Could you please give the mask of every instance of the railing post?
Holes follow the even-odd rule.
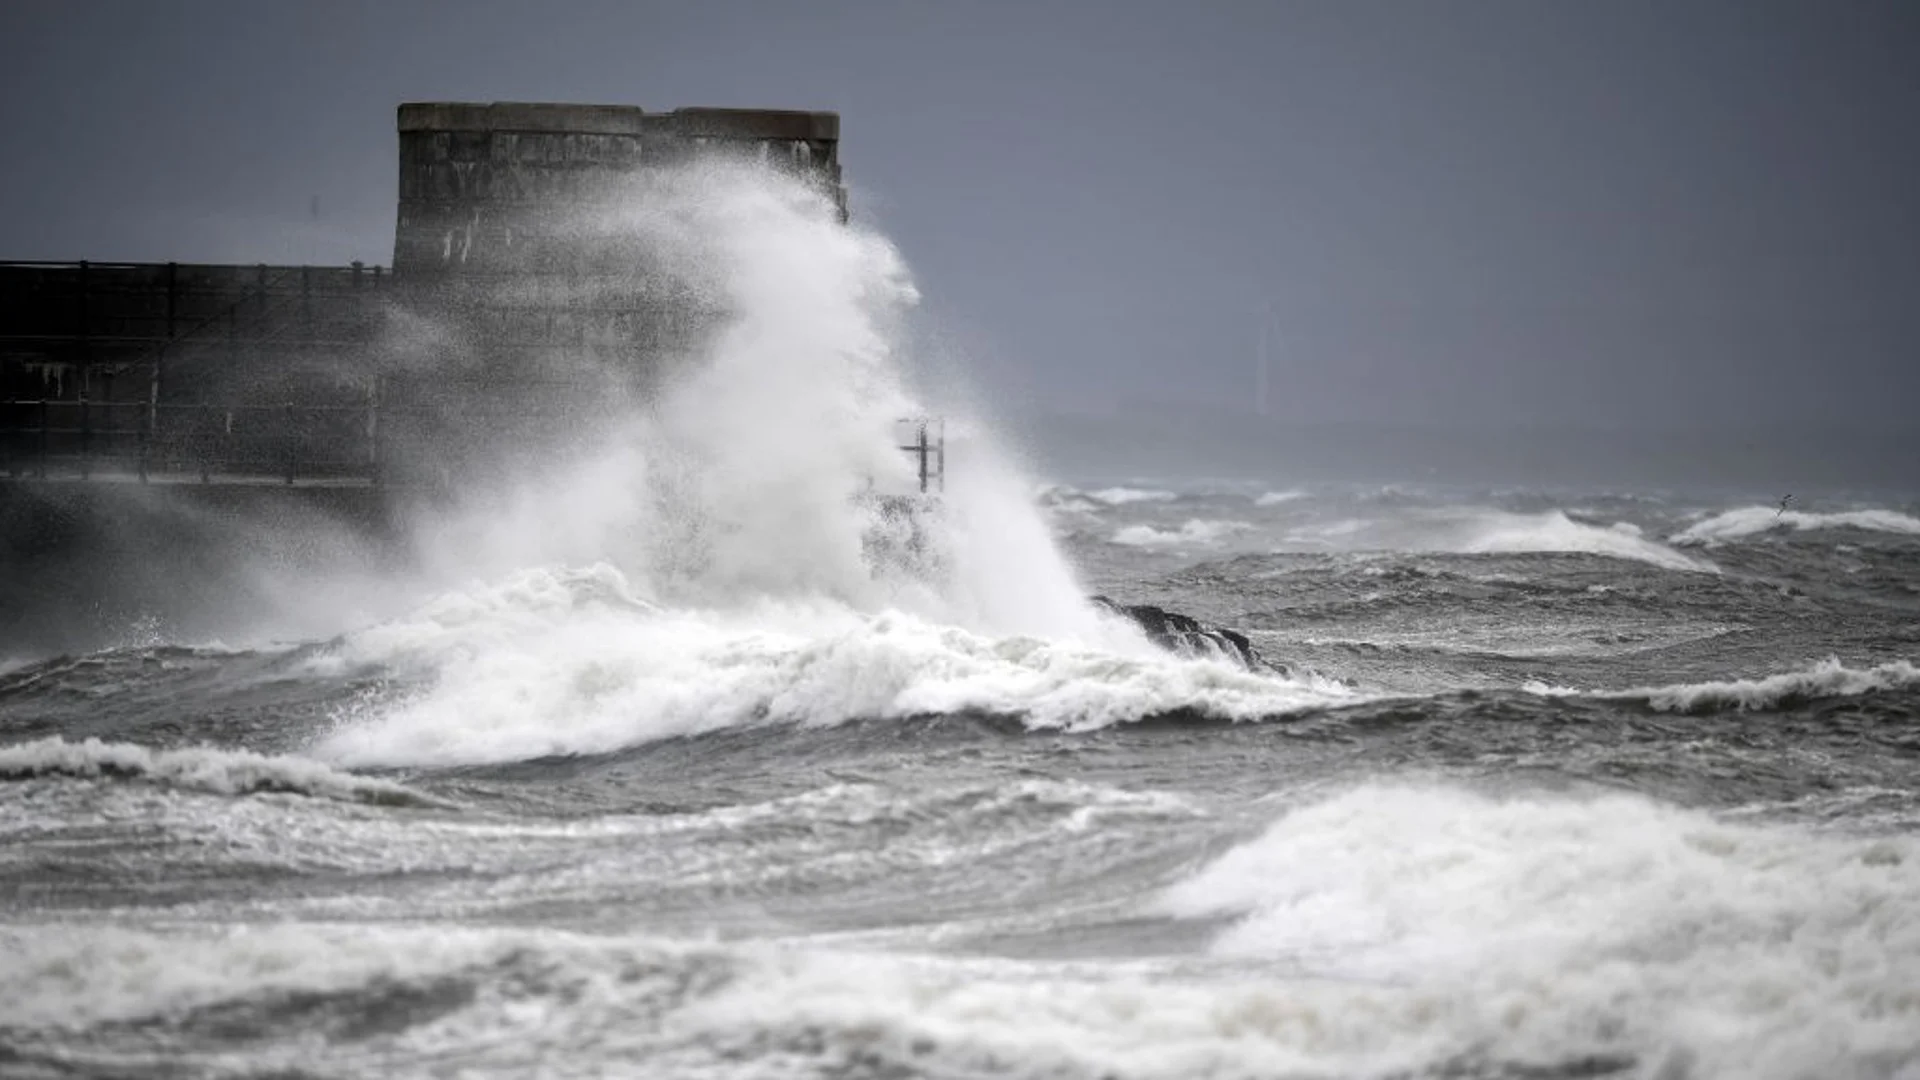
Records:
[[[90,410],[84,384],[77,403],[79,414],[80,442],[80,474],[82,479],[90,479],[91,471],[91,443]]]
[[[79,263],[77,310],[82,384],[84,389],[86,376],[91,364],[91,338],[90,287],[90,263],[84,260]]]
[[[381,448],[380,443],[381,431],[379,421],[379,378],[376,374],[369,382],[367,409],[368,470],[369,482],[376,487],[381,484]]]
[[[162,344],[156,351],[150,369],[150,379],[146,412],[143,423],[139,452],[139,476],[142,483],[147,482],[149,457],[152,443],[157,439],[158,431],[157,409],[160,390],[161,372],[166,346]]]
[[[50,452],[50,410],[49,401],[43,397],[40,401],[40,435],[39,458],[37,470],[38,477],[43,480],[47,478],[47,469]]]
[[[294,483],[298,454],[299,439],[294,425],[294,405],[290,401],[285,404],[285,428],[288,440],[286,450],[285,473],[285,483],[290,486]]]
[[[212,406],[200,405],[200,421],[196,426],[204,431],[202,438],[204,452],[200,456],[200,471],[202,484],[210,483],[210,472],[215,460],[213,452],[216,446],[225,446],[222,442],[215,438],[207,422],[207,418],[211,414]]]

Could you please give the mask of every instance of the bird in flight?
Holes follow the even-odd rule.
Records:
[[[1784,513],[1793,497],[1790,493],[1781,497],[1776,514],[1776,520],[1780,518]]]

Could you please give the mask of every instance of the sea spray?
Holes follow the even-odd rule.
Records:
[[[321,744],[323,757],[360,764],[496,760],[609,751],[654,739],[761,722],[829,723],[967,709],[1018,715],[1045,727],[1093,727],[1187,707],[1252,718],[1324,701],[1339,691],[1211,670],[1190,672],[1155,651],[1135,628],[1090,606],[1031,496],[1033,488],[977,421],[951,418],[945,490],[924,500],[900,438],[901,421],[935,412],[908,385],[895,341],[917,296],[898,251],[877,233],[840,224],[831,202],[812,188],[765,170],[705,167],[658,176],[635,204],[582,225],[631,239],[617,247],[647,253],[647,274],[676,279],[702,310],[723,313],[701,354],[660,373],[658,392],[543,470],[526,471],[419,530],[422,562],[444,594],[415,613],[347,636],[333,651],[334,662],[424,669],[429,690],[363,707]],[[889,573],[873,542],[887,512],[907,506],[925,556],[914,573]]]
[[[840,223],[833,202],[812,186],[770,170],[710,165],[662,172],[615,211],[583,214],[577,228],[645,256],[633,283],[673,280],[694,309],[718,315],[701,356],[665,360],[654,395],[591,436],[592,449],[468,495],[461,509],[422,524],[418,544],[427,576],[444,588],[537,566],[615,565],[638,593],[671,604],[720,609],[764,599],[829,600],[866,613],[895,608],[981,631],[1063,634],[1122,648],[1138,648],[1138,637],[1093,614],[1028,495],[1032,488],[976,424],[954,417],[947,489],[927,521],[942,554],[933,580],[877,574],[866,541],[876,526],[877,499],[914,492],[913,463],[900,448],[899,422],[942,410],[919,399],[903,375],[901,326],[918,297],[899,252],[877,232]],[[608,352],[612,364],[642,353],[637,346]]]

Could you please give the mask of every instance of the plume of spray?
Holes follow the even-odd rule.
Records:
[[[635,281],[668,279],[687,306],[719,316],[693,356],[666,360],[655,391],[591,436],[591,451],[571,454],[482,495],[418,531],[423,563],[434,580],[489,579],[529,566],[612,564],[640,597],[666,604],[726,610],[771,601],[826,602],[868,614],[893,608],[983,633],[1066,638],[1130,652],[1145,647],[1136,633],[1094,613],[1028,497],[1031,489],[977,421],[951,417],[949,487],[925,524],[940,552],[938,573],[920,576],[876,574],[867,548],[885,497],[915,490],[914,464],[901,448],[901,420],[934,413],[908,383],[897,343],[918,296],[901,255],[882,235],[839,221],[834,205],[816,188],[773,170],[725,162],[654,172],[633,196],[573,224],[589,246],[633,252]],[[637,345],[617,342],[604,353],[609,364],[631,364],[640,356]]]
[[[644,276],[669,275],[694,309],[719,313],[710,334],[616,419],[508,484],[424,525],[417,536],[428,581],[464,582],[406,616],[345,636],[320,662],[424,673],[425,692],[361,707],[313,749],[341,765],[467,763],[614,750],[652,739],[765,722],[827,723],[980,709],[1055,727],[1089,727],[1210,700],[1226,715],[1262,715],[1324,696],[1248,673],[1165,658],[1130,624],[1094,610],[1050,537],[1027,483],[977,422],[950,416],[949,486],[934,506],[918,501],[916,465],[901,449],[900,419],[932,412],[911,388],[895,346],[916,294],[898,252],[880,235],[840,223],[831,203],[810,188],[768,171],[708,166],[649,177],[645,196],[586,222],[645,259]],[[901,527],[902,507],[912,507],[909,548],[927,556],[895,562],[873,540]],[[611,363],[658,353],[612,350]]]

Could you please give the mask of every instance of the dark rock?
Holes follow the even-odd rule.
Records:
[[[1246,635],[1231,629],[1212,625],[1183,614],[1150,605],[1124,605],[1102,594],[1090,598],[1097,606],[1136,623],[1153,643],[1173,653],[1187,657],[1228,659],[1250,670],[1282,670],[1264,660],[1254,649]]]

